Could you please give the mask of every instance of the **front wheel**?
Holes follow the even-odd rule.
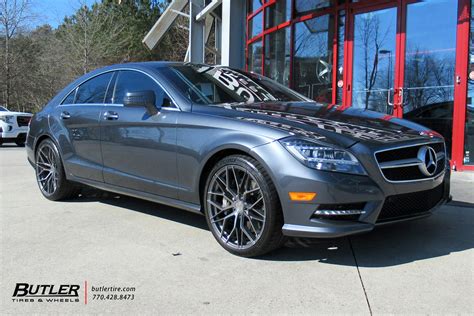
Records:
[[[283,240],[282,230],[283,220],[281,208],[276,190],[269,176],[261,164],[251,157],[240,155],[233,155],[220,160],[209,174],[204,193],[205,214],[208,225],[216,240],[228,251],[239,256],[250,257],[262,255],[279,247]]]
[[[55,201],[59,200],[72,198],[78,195],[79,189],[75,184],[67,180],[59,152],[55,144],[51,140],[47,139],[40,143],[36,152],[36,179],[41,192],[47,199]]]

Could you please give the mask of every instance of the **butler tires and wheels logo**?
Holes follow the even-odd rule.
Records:
[[[80,302],[79,292],[81,288],[81,286],[77,284],[62,284],[58,285],[48,284],[38,284],[20,283],[16,283],[12,298],[13,302],[35,302],[58,303],[76,303]]]

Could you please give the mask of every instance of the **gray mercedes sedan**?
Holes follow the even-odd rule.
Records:
[[[443,138],[437,133],[414,123],[379,113],[317,103],[265,77],[225,67],[182,63],[149,62],[116,65],[96,70],[72,82],[31,119],[27,141],[27,155],[36,172],[36,179],[42,194],[51,201],[75,198],[83,185],[144,199],[205,215],[210,230],[218,242],[231,253],[248,257],[262,255],[280,246],[286,236],[327,238],[367,232],[379,225],[427,216],[449,198],[449,163]]]

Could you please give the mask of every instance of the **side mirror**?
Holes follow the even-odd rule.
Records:
[[[127,107],[145,107],[150,115],[154,115],[158,113],[160,109],[156,108],[156,97],[154,91],[150,90],[145,90],[142,91],[127,92],[125,96],[123,101],[123,105]]]

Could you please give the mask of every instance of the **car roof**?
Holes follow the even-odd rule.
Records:
[[[103,71],[119,69],[125,68],[138,69],[142,69],[155,70],[159,68],[174,66],[194,65],[197,66],[220,67],[225,67],[222,65],[209,65],[201,63],[180,62],[172,61],[149,61],[145,62],[132,62],[116,64],[111,65],[99,68],[90,73],[104,72]]]

